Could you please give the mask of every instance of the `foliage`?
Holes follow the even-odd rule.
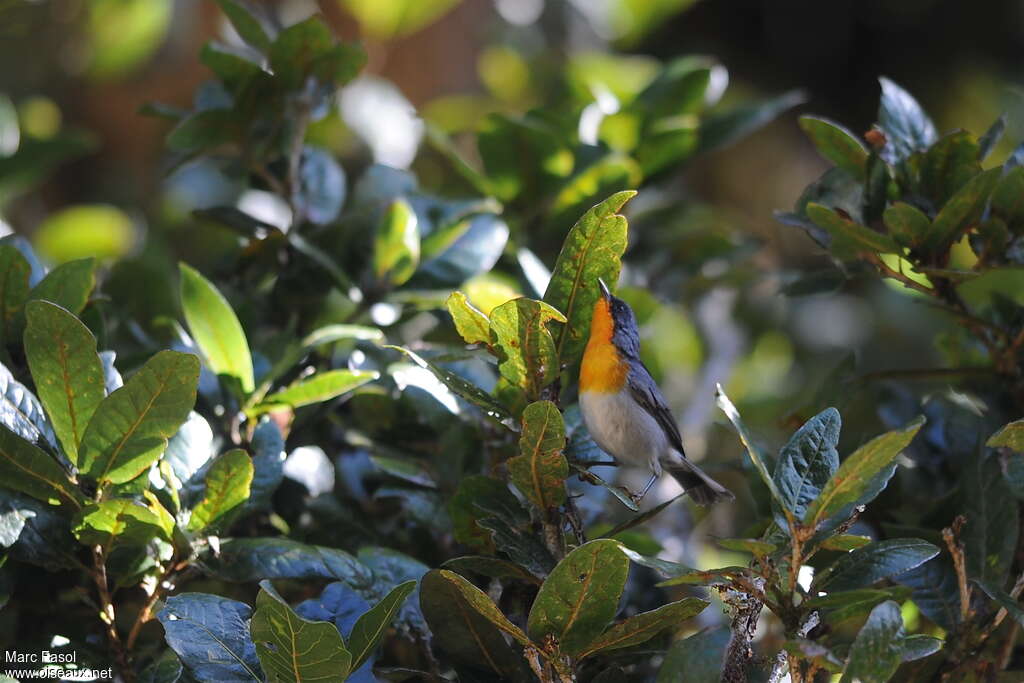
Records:
[[[992,169],[983,165],[1003,129],[999,123],[980,139],[960,130],[942,137],[911,95],[884,78],[878,126],[861,140],[838,123],[808,115],[799,124],[832,168],[781,219],[804,229],[833,256],[840,280],[877,272],[949,313],[960,324],[944,345],[957,391],[921,398],[908,389],[861,393],[871,417],[851,398],[845,364],[778,421],[797,427],[772,456],[719,385],[717,402],[745,451],[726,471],[749,526],[716,541],[722,553],[666,557],[655,525],[714,518],[668,500],[639,509],[581,423],[575,380],[601,278],[633,306],[645,331],[645,361],[660,380],[681,360],[679,337],[716,346],[714,325],[700,329],[638,286],[641,272],[658,273],[693,298],[750,284],[749,242],[720,227],[698,228],[674,186],[688,161],[751,132],[802,100],[799,92],[732,108],[717,106],[722,67],[704,56],[673,59],[595,96],[581,62],[564,65],[562,86],[527,111],[488,113],[467,131],[430,118],[420,174],[364,159],[340,159],[324,137],[337,120],[336,93],[358,76],[368,60],[361,46],[339,41],[318,16],[283,27],[237,0],[217,1],[243,44],[207,44],[199,57],[214,77],[199,88],[188,111],[153,104],[146,111],[168,120],[172,176],[199,168],[278,209],[268,214],[231,199],[198,207],[188,220],[222,241],[190,266],[157,249],[133,255],[125,214],[107,206],[46,220],[34,246],[14,236],[0,242],[0,617],[19,626],[19,650],[44,649],[58,637],[89,666],[110,666],[126,681],[315,680],[759,680],[788,670],[793,680],[977,680],[1010,666],[1020,623],[1019,501],[1023,499],[1024,321],[1019,293],[1024,234],[1022,150]],[[382,40],[415,31],[454,3],[344,3]],[[0,203],[47,170],[17,150],[0,158]],[[63,614],[34,608],[40,585],[58,585]],[[760,410],[749,380],[739,394],[745,417]],[[754,643],[754,630],[766,606],[771,636]],[[70,238],[82,219],[101,237]],[[819,278],[789,291],[813,291]]]

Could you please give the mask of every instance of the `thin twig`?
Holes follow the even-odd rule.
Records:
[[[115,611],[108,583],[105,562],[105,550],[103,546],[97,545],[92,548],[94,564],[92,571],[93,578],[96,585],[101,609],[101,620],[106,624],[106,634],[118,670],[122,678],[130,683],[135,680],[134,672],[128,664],[127,653],[116,628]]]
[[[959,542],[957,538],[965,520],[961,514],[955,518],[951,527],[944,528],[942,534],[953,560],[958,582],[960,605],[961,622],[965,623],[969,620],[971,591],[968,582],[965,561],[963,544]]]

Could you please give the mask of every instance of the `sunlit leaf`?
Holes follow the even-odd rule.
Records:
[[[547,323],[551,321],[564,323],[566,319],[559,311],[541,301],[520,297],[507,302],[493,309],[490,314],[491,345],[495,348],[499,358],[498,370],[512,385],[525,390],[528,400],[538,400],[542,390],[556,379],[560,370],[554,337]]]
[[[115,259],[126,255],[132,248],[136,240],[135,228],[130,218],[120,210],[112,206],[102,205],[80,205],[67,208],[51,215],[40,225],[35,234],[35,243],[41,255],[53,262],[60,263],[91,257],[102,259]]]
[[[420,255],[420,236],[417,226],[417,217],[407,202],[398,198],[387,209],[378,225],[374,248],[374,273],[379,280],[389,282],[396,286],[405,283],[413,274],[418,266]]]
[[[250,457],[244,450],[234,449],[215,459],[206,475],[203,499],[193,509],[188,525],[189,530],[196,531],[206,530],[212,527],[225,528],[232,514],[248,499],[254,470]]]

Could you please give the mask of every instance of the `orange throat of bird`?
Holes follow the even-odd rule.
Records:
[[[581,392],[616,393],[620,391],[626,382],[628,371],[628,365],[622,359],[612,340],[614,332],[614,323],[608,301],[602,296],[594,306],[588,343],[583,356],[580,373],[579,388]]]

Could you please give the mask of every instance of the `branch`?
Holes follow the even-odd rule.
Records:
[[[765,603],[755,597],[737,591],[727,590],[723,600],[735,609],[736,613],[731,623],[731,635],[726,650],[721,678],[722,683],[746,683],[747,679],[746,671],[747,665],[753,654],[751,645],[759,616]],[[759,577],[754,579],[754,588],[763,595],[764,579]]]
[[[134,672],[129,665],[126,650],[117,631],[115,619],[115,611],[108,585],[105,563],[105,548],[99,544],[92,548],[93,562],[92,575],[96,585],[101,609],[100,617],[106,626],[106,635],[119,672],[122,678],[129,683],[135,680]]]

